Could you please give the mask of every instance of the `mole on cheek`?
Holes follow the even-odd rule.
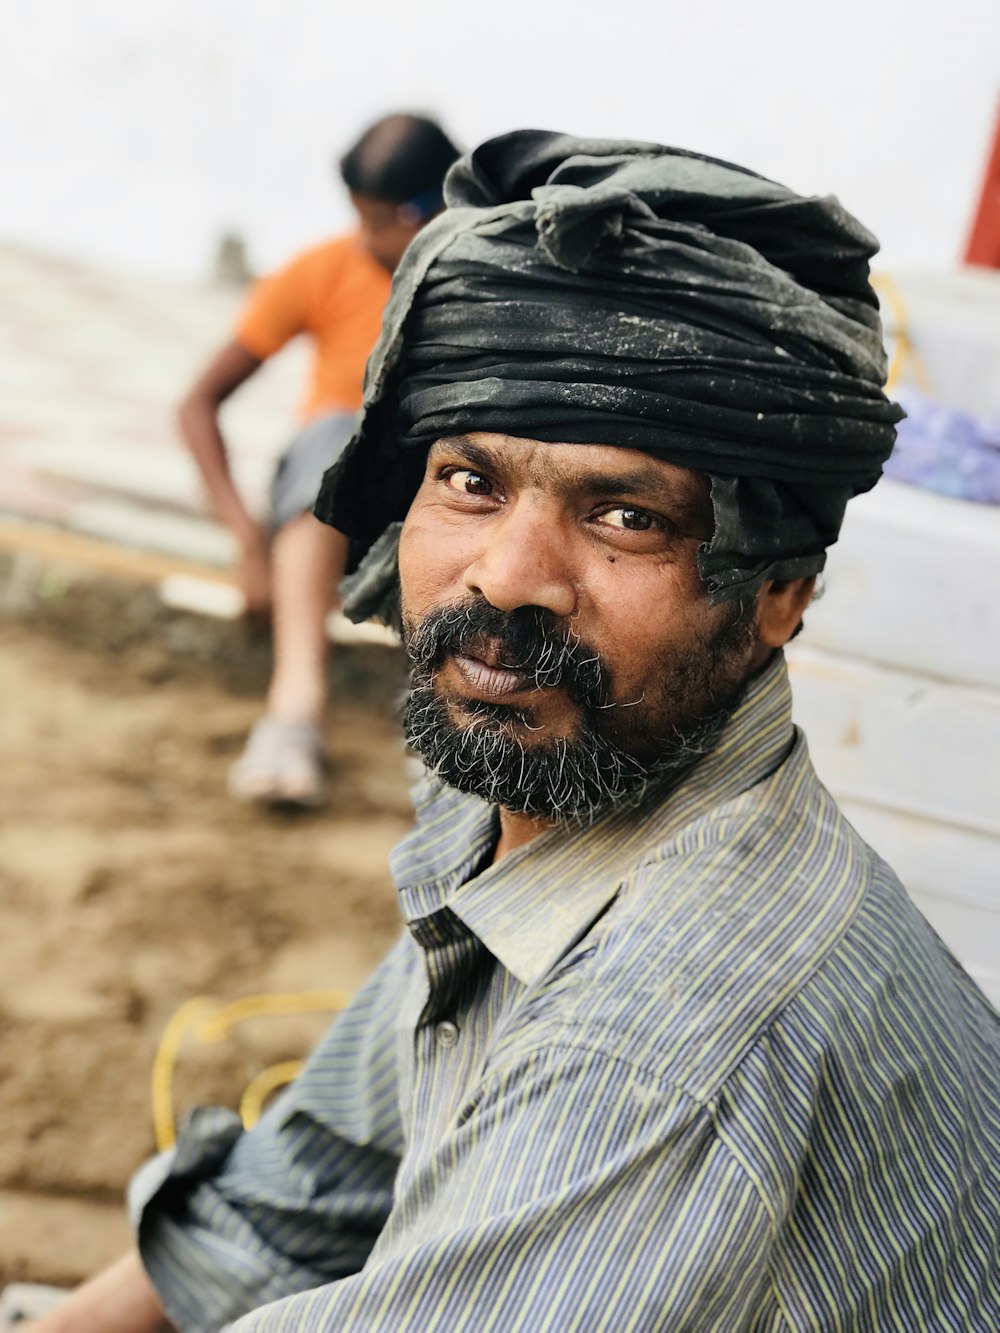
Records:
[[[610,554],[606,556],[607,561],[612,564],[616,562],[616,557]]]

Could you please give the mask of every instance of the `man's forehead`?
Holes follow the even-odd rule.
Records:
[[[710,484],[707,475],[636,449],[607,444],[541,441],[531,438],[484,432],[440,438],[431,449],[431,458],[450,453],[459,454],[473,465],[500,467],[520,483],[548,488],[574,487],[589,491],[601,490],[661,492],[683,502],[699,506],[710,505]]]

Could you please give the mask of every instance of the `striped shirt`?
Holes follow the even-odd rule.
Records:
[[[427,780],[419,792],[419,823],[392,858],[409,931],[315,1051],[303,1075],[247,1134],[230,1112],[200,1111],[189,1121],[175,1151],[148,1164],[132,1186],[142,1256],[170,1316],[182,1330],[215,1330],[240,1316],[239,1333],[317,1333],[328,1330],[755,1330],[1000,1330],[1000,1021],[907,898],[893,874],[851,829],[817,779],[791,718],[788,679],[780,657],[753,683],[717,747],[673,793],[584,829],[555,828],[491,866],[496,811]]]

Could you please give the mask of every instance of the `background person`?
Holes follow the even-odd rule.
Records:
[[[201,472],[216,514],[235,536],[239,549],[238,577],[250,615],[272,615],[274,662],[265,711],[230,774],[231,791],[240,798],[313,804],[322,798],[326,767],[322,728],[326,702],[328,642],[325,625],[346,560],[347,539],[310,515],[321,476],[348,440],[361,399],[364,368],[378,334],[392,273],[413,236],[441,209],[443,178],[459,151],[435,121],[396,113],[370,127],[340,161],[340,171],[359,221],[356,229],[304,252],[253,289],[231,341],[218,351],[185,396],[178,413],[182,434]],[[262,523],[251,513],[233,480],[218,414],[223,403],[268,359],[299,333],[312,339],[313,365],[301,412],[304,428],[282,456],[273,480],[269,521]]]

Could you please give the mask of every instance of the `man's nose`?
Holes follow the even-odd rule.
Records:
[[[511,611],[526,606],[538,606],[562,617],[572,616],[577,606],[577,588],[568,557],[567,535],[555,517],[546,513],[543,507],[524,502],[513,504],[483,526],[484,536],[476,556],[465,569],[464,584],[468,591],[479,594],[500,610]]]

